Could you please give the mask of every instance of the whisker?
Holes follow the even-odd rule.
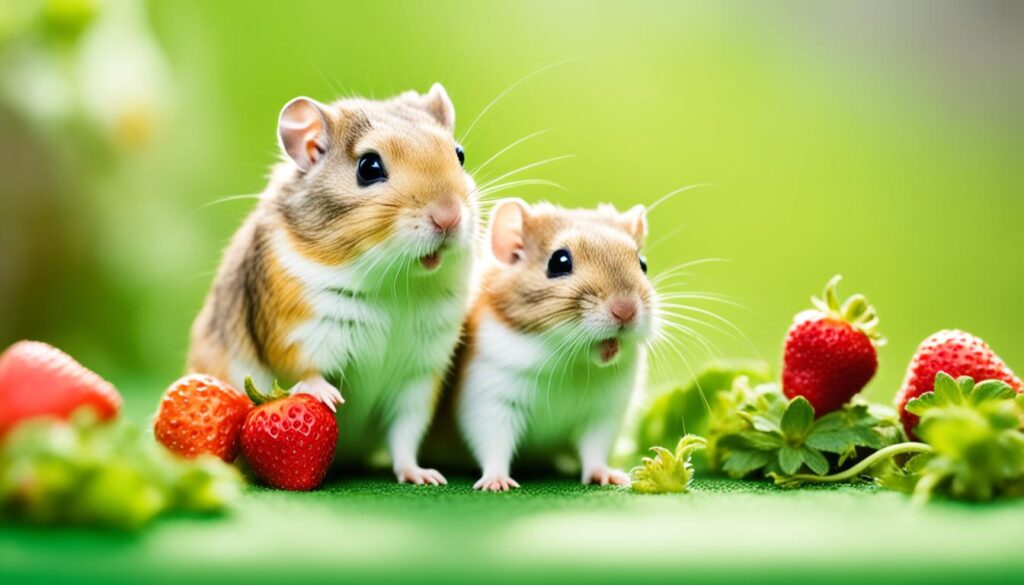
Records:
[[[527,135],[513,142],[500,150],[489,158],[484,162],[472,170],[470,174],[475,175],[492,162],[508,151],[522,143],[553,130],[553,128],[548,128]]]
[[[546,159],[528,164],[511,171],[505,173],[497,177],[478,186],[481,191],[485,191],[490,186],[504,179],[529,169],[574,157],[576,155],[570,154],[566,154]]]
[[[193,209],[191,213],[195,213],[215,205],[237,200],[250,199],[259,199],[263,196],[261,192],[256,194],[244,194],[229,196],[213,200]]]
[[[564,64],[579,60],[580,59],[567,59],[551,64],[547,65],[528,74],[511,85],[499,94],[476,116],[467,129],[460,138],[458,142],[465,145],[474,128],[477,124],[495,104],[501,100],[506,95],[520,85],[530,79],[546,71]]]
[[[685,186],[670,192],[660,198],[646,208],[646,212],[649,216],[651,212],[663,203],[673,197],[685,192],[696,188],[712,186],[710,183],[702,183],[700,184],[696,184]]]

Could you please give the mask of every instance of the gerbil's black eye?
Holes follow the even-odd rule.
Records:
[[[455,150],[460,166],[464,166],[465,159],[465,155],[464,151],[462,147],[457,145]]]
[[[642,271],[645,275],[647,273],[648,269],[646,258],[642,255],[638,255],[639,263]]]
[[[568,275],[572,273],[573,267],[572,258],[568,249],[559,249],[553,253],[549,260],[547,268],[547,277],[552,278]]]
[[[387,174],[382,160],[379,154],[372,152],[368,152],[360,157],[357,163],[357,182],[360,187],[365,187],[369,185],[387,180]]]

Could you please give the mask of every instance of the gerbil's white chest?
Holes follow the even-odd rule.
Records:
[[[468,366],[463,392],[487,392],[491,400],[510,405],[523,415],[519,451],[524,455],[549,453],[552,448],[568,446],[594,426],[603,422],[621,420],[636,385],[640,362],[646,357],[641,347],[624,347],[619,360],[612,366],[600,367],[589,359],[589,346],[572,349],[549,338],[543,341],[537,336],[514,331],[493,319],[485,317],[477,331],[476,352]],[[474,416],[468,412],[463,412],[462,416]]]
[[[397,254],[383,245],[372,250],[350,265],[341,268],[319,265],[295,253],[280,242],[277,251],[285,267],[302,282],[312,315],[291,330],[288,340],[299,348],[300,358],[312,368],[326,375],[341,375],[347,404],[343,410],[348,418],[363,418],[379,410],[381,403],[404,390],[412,383],[425,377],[442,375],[448,364],[459,333],[468,287],[469,257],[451,250],[435,273],[427,273],[418,263],[395,260]]]

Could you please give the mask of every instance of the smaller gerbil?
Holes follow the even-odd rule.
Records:
[[[566,448],[579,455],[583,483],[628,485],[628,475],[609,466],[609,458],[633,393],[645,384],[646,344],[653,338],[656,325],[656,293],[646,274],[646,262],[641,252],[647,231],[645,209],[639,205],[622,214],[608,204],[593,210],[569,210],[545,203],[531,206],[520,200],[505,200],[494,209],[490,229],[491,260],[481,273],[478,293],[465,324],[465,339],[452,376],[456,423],[483,473],[475,488],[497,492],[520,486],[509,474],[512,460],[549,460]]]

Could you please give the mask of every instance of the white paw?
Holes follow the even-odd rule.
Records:
[[[344,403],[344,400],[339,390],[322,377],[318,376],[316,377],[307,379],[295,385],[291,390],[291,395],[300,394],[307,394],[316,398],[328,406],[332,412],[336,412],[336,405]]]
[[[602,486],[613,485],[626,486],[630,485],[630,480],[628,475],[622,471],[611,468],[599,468],[588,472],[584,472],[582,479],[582,483],[587,484],[596,484]]]
[[[396,476],[399,483],[410,483],[418,485],[447,485],[447,481],[441,473],[434,469],[426,469],[416,466],[396,470]]]
[[[507,492],[512,488],[519,488],[520,486],[517,482],[507,475],[499,474],[494,474],[490,475],[485,475],[472,486],[475,490],[496,492],[501,491]]]

